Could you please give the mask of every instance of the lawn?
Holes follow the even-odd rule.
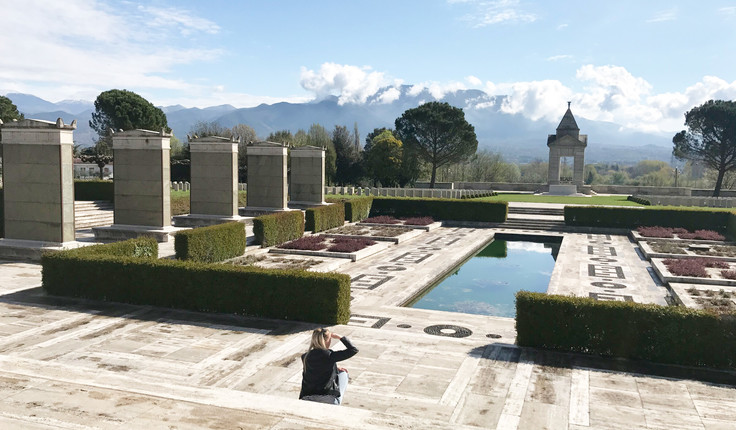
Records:
[[[171,215],[181,215],[190,213],[190,191],[176,191],[172,190],[170,193],[171,205]],[[238,191],[238,198],[239,202],[237,206],[242,207],[246,206],[246,191]]]

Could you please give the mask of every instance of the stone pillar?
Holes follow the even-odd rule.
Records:
[[[584,148],[575,148],[574,153],[573,178],[573,183],[578,186],[584,186]]]
[[[233,139],[211,136],[190,141],[191,169],[190,208],[192,214],[199,214],[232,217],[238,216],[238,193],[237,189],[238,171],[238,142]]]
[[[324,200],[325,180],[325,152],[324,148],[311,146],[305,146],[291,149],[291,164],[290,203],[302,205],[319,205],[326,204]],[[342,195],[345,189],[340,190]]]
[[[270,211],[287,209],[287,148],[283,144],[268,142],[259,142],[247,146],[248,174],[248,188],[246,212],[263,210]]]
[[[170,135],[163,130],[158,132],[139,129],[112,134],[115,171],[114,184],[114,225],[107,227],[92,228],[98,240],[122,240],[143,235],[152,235],[160,242],[167,242],[169,238],[168,233],[172,231],[171,222],[170,197],[171,188],[170,179]]]
[[[47,242],[53,244],[75,241],[74,208],[73,156],[73,131],[76,127],[76,121],[66,126],[60,117],[56,122],[28,119],[2,124],[3,168],[4,198],[4,217],[5,239]]]
[[[559,184],[560,180],[560,156],[558,148],[550,148],[549,152],[548,173],[548,184]]]

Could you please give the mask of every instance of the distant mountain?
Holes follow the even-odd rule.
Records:
[[[243,122],[253,127],[262,139],[274,131],[286,129],[290,130],[307,129],[314,123],[323,124],[329,131],[336,125],[345,125],[350,129],[357,123],[362,139],[376,127],[393,127],[395,119],[408,109],[436,98],[426,89],[415,93],[409,85],[398,88],[383,88],[362,104],[348,103],[340,104],[337,97],[331,96],[322,100],[305,103],[279,103],[239,109],[227,104],[203,108],[189,108],[179,105],[160,107],[167,115],[168,123],[176,136],[182,140],[198,121],[215,121],[228,128]],[[480,90],[460,90],[444,95],[440,100],[464,109],[468,121],[474,125],[479,142],[479,148],[500,152],[508,161],[525,162],[548,159],[547,135],[555,132],[557,123],[530,120],[519,114],[507,114],[500,110],[506,96],[491,96]],[[578,116],[577,121],[582,133],[589,136],[585,162],[613,162],[634,163],[644,159],[671,160],[671,137],[632,131],[623,131],[620,125],[607,122],[587,120]],[[27,117],[54,121],[60,116],[67,124],[77,118],[78,128],[75,132],[75,141],[83,146],[92,145],[97,137],[88,124],[94,108],[92,102],[68,101],[52,103],[28,94],[11,93],[7,95]],[[560,119],[564,113],[565,106],[560,106]]]

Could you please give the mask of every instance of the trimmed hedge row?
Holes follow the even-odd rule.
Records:
[[[371,216],[388,215],[399,217],[406,217],[429,216],[437,220],[473,221],[484,222],[506,222],[508,211],[508,202],[492,202],[467,199],[463,200],[453,199],[436,199],[396,198],[374,197],[370,213]]]
[[[114,201],[114,183],[110,180],[74,180],[74,188],[75,200],[86,201],[103,200],[110,201]]]
[[[630,201],[640,204],[649,206],[651,203],[650,201],[644,198],[638,197],[632,196],[634,195],[627,196],[627,200]]]
[[[261,244],[262,247],[268,247],[277,245],[303,236],[304,232],[304,216],[301,211],[286,211],[257,217],[253,219],[254,232],[256,243]]]
[[[369,217],[374,197],[366,196],[357,198],[349,199],[344,202],[345,208],[345,219],[349,222],[356,222],[361,221]]]
[[[153,260],[158,259],[158,243],[155,238],[151,237],[142,236],[137,238],[131,239],[124,241],[107,244],[100,244],[82,247],[63,251],[66,255],[79,256],[95,256],[128,257]]]
[[[221,224],[181,231],[175,234],[175,241],[174,245],[176,258],[180,260],[188,260],[200,262],[216,262],[242,255],[246,247],[245,224],[238,222],[230,222]]]
[[[343,203],[331,203],[331,204],[314,208],[310,208],[305,211],[305,230],[316,232],[323,231],[344,225],[346,216],[345,213],[345,207]]]
[[[736,319],[733,315],[720,317],[709,312],[681,307],[672,307],[626,302],[597,301],[590,298],[551,295],[521,291],[516,294],[516,325],[517,345],[650,361],[673,364],[725,368],[736,368]]]
[[[607,227],[632,229],[641,226],[683,227],[691,231],[702,229],[708,229],[724,233],[731,213],[723,211],[715,211],[680,209],[659,209],[589,206],[565,206],[564,211],[565,223],[569,225],[596,227]]]
[[[95,254],[61,252],[47,253],[42,258],[42,286],[50,294],[208,312],[230,313],[262,317],[306,321],[324,324],[347,324],[350,314],[350,277],[344,274],[265,269],[231,265],[202,263],[164,259],[156,260]]]

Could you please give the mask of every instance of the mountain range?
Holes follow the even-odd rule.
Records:
[[[315,122],[330,130],[336,125],[344,125],[351,129],[356,122],[362,137],[377,127],[393,127],[394,122],[405,110],[436,99],[426,88],[420,92],[413,91],[411,86],[406,85],[399,88],[400,94],[395,94],[396,89],[388,88],[382,89],[362,103],[340,103],[337,97],[332,96],[313,102],[264,104],[249,108],[236,108],[230,104],[203,108],[187,108],[181,105],[161,106],[175,135],[182,140],[198,121],[217,122],[229,128],[242,122],[253,127],[261,139],[273,131],[307,129]],[[548,156],[547,135],[555,132],[557,124],[541,120],[533,121],[520,114],[507,114],[500,109],[506,96],[491,96],[480,90],[460,90],[443,95],[439,100],[464,109],[467,121],[475,127],[479,148],[501,153],[505,160],[524,163],[538,159],[546,160]],[[626,130],[617,124],[578,117],[577,121],[582,133],[589,136],[586,151],[586,163],[605,162],[633,163],[646,159],[671,161],[671,137]],[[91,146],[98,136],[88,125],[95,107],[91,101],[67,100],[53,103],[29,94],[11,93],[6,95],[26,117],[54,121],[60,116],[68,124],[75,118],[79,124],[74,136],[76,143],[82,146]],[[560,105],[560,119],[565,112],[566,106]],[[393,101],[384,103],[388,94]]]

